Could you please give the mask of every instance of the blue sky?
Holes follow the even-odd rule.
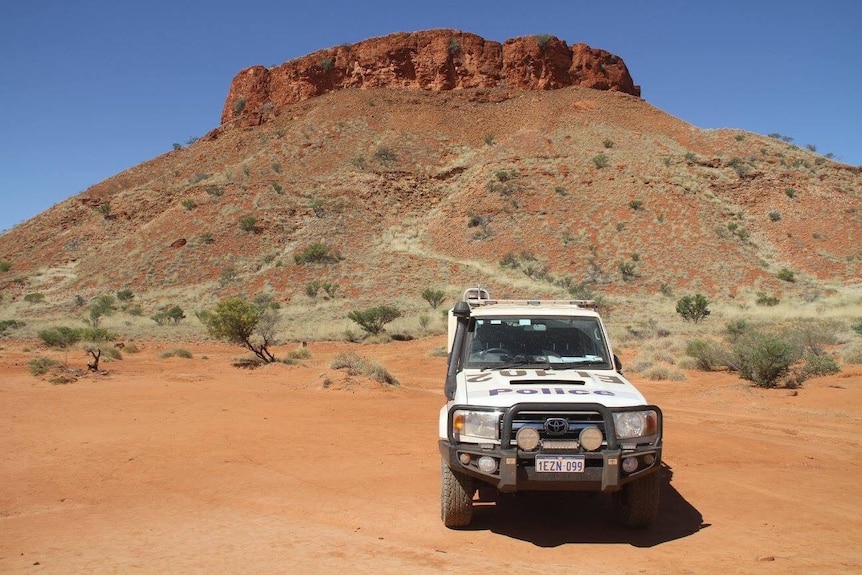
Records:
[[[691,0],[568,1],[450,0],[399,2],[387,0],[304,2],[261,0],[38,0],[5,3],[0,20],[0,231],[5,230],[108,177],[161,154],[216,127],[231,79],[239,70],[256,64],[275,65],[319,49],[402,31],[450,27],[499,41],[525,35],[552,34],[571,44],[583,42],[622,56],[647,102],[700,128],[733,127],[763,134],[776,133],[793,137],[796,145],[814,144],[820,153],[830,152],[846,163],[862,166],[862,31],[862,2],[851,0],[729,0],[714,2]]]

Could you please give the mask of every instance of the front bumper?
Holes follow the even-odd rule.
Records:
[[[662,423],[660,410],[654,406],[642,406],[638,409],[655,409],[659,415],[658,432],[654,443],[634,446],[620,444],[612,433],[612,426],[606,443],[601,450],[591,452],[580,450],[565,451],[553,450],[524,451],[514,446],[507,446],[458,442],[452,436],[439,440],[439,448],[443,459],[454,471],[471,476],[483,483],[492,485],[505,494],[521,491],[580,491],[615,492],[626,484],[660,470],[662,449],[661,436]],[[536,471],[535,458],[537,454],[546,455],[576,455],[584,457],[584,471],[575,473],[545,473]],[[477,461],[483,457],[491,457],[497,462],[496,471],[486,472],[478,468]],[[503,419],[501,438],[510,436],[513,414],[509,412]],[[632,472],[623,471],[623,459],[636,458],[637,466]],[[592,406],[609,417],[610,410],[602,406]],[[542,407],[534,404],[528,407],[534,412]],[[549,408],[557,411],[562,407],[558,404]],[[585,405],[581,404],[576,407],[583,410]],[[512,410],[517,410],[521,406],[513,406]]]

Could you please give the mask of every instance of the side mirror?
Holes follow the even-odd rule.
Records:
[[[618,373],[622,375],[623,373],[623,366],[621,361],[618,356],[614,353],[613,358],[615,369]]]

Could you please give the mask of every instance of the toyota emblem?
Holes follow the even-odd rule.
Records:
[[[549,435],[564,435],[568,430],[568,423],[566,419],[560,418],[550,418],[545,421],[544,428]]]

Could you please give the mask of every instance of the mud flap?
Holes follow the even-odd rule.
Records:
[[[500,463],[500,479],[498,489],[500,492],[507,493],[515,492],[517,483],[517,454],[504,453]]]
[[[608,450],[603,453],[602,488],[602,492],[610,492],[619,490],[619,468],[621,457],[621,450]]]

